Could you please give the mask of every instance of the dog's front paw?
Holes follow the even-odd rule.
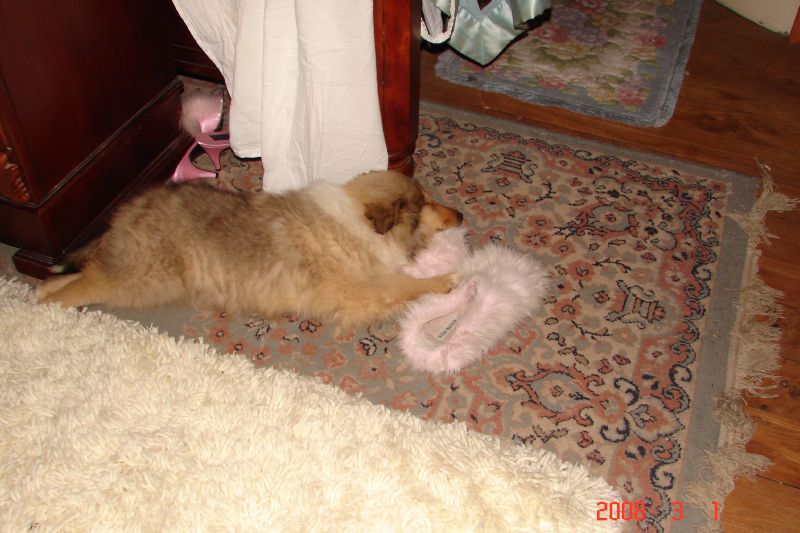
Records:
[[[457,273],[450,273],[430,278],[430,279],[434,281],[434,288],[432,292],[444,294],[448,293],[460,283],[461,279],[461,275]]]

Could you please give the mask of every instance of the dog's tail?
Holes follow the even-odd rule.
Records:
[[[188,133],[196,138],[200,133],[213,131],[217,129],[222,119],[223,101],[222,93],[206,94],[194,92],[190,94],[184,93],[182,100],[181,127]]]

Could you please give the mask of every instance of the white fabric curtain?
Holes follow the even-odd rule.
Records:
[[[372,0],[349,0],[345,2],[322,0],[173,0],[176,8],[198,43],[223,74],[231,99],[230,124],[232,149],[239,157],[261,157],[265,169],[264,190],[279,192],[299,188],[317,179],[341,183],[362,172],[386,169],[388,160],[381,122],[377,90]]]

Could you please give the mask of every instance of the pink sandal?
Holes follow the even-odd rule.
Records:
[[[213,178],[217,176],[216,172],[207,171],[199,168],[195,165],[192,157],[198,146],[210,157],[217,172],[221,169],[220,154],[230,147],[229,131],[215,131],[220,125],[222,118],[223,99],[222,95],[206,95],[196,94],[184,98],[181,121],[182,127],[195,138],[195,142],[188,148],[178,164],[169,182],[176,183],[203,178]]]

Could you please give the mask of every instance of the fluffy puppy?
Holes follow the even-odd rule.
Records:
[[[318,182],[304,189],[284,194],[224,192],[201,180],[152,189],[120,208],[106,233],[67,259],[81,271],[49,278],[37,289],[38,302],[59,302],[67,306],[98,304],[120,307],[145,307],[186,299],[199,307],[276,317],[291,313],[335,321],[347,327],[395,316],[405,304],[426,293],[447,293],[455,282],[453,274],[417,279],[401,271],[436,232],[458,225],[462,219],[461,213],[428,201],[416,181],[396,172],[373,172],[356,177],[344,186]]]

